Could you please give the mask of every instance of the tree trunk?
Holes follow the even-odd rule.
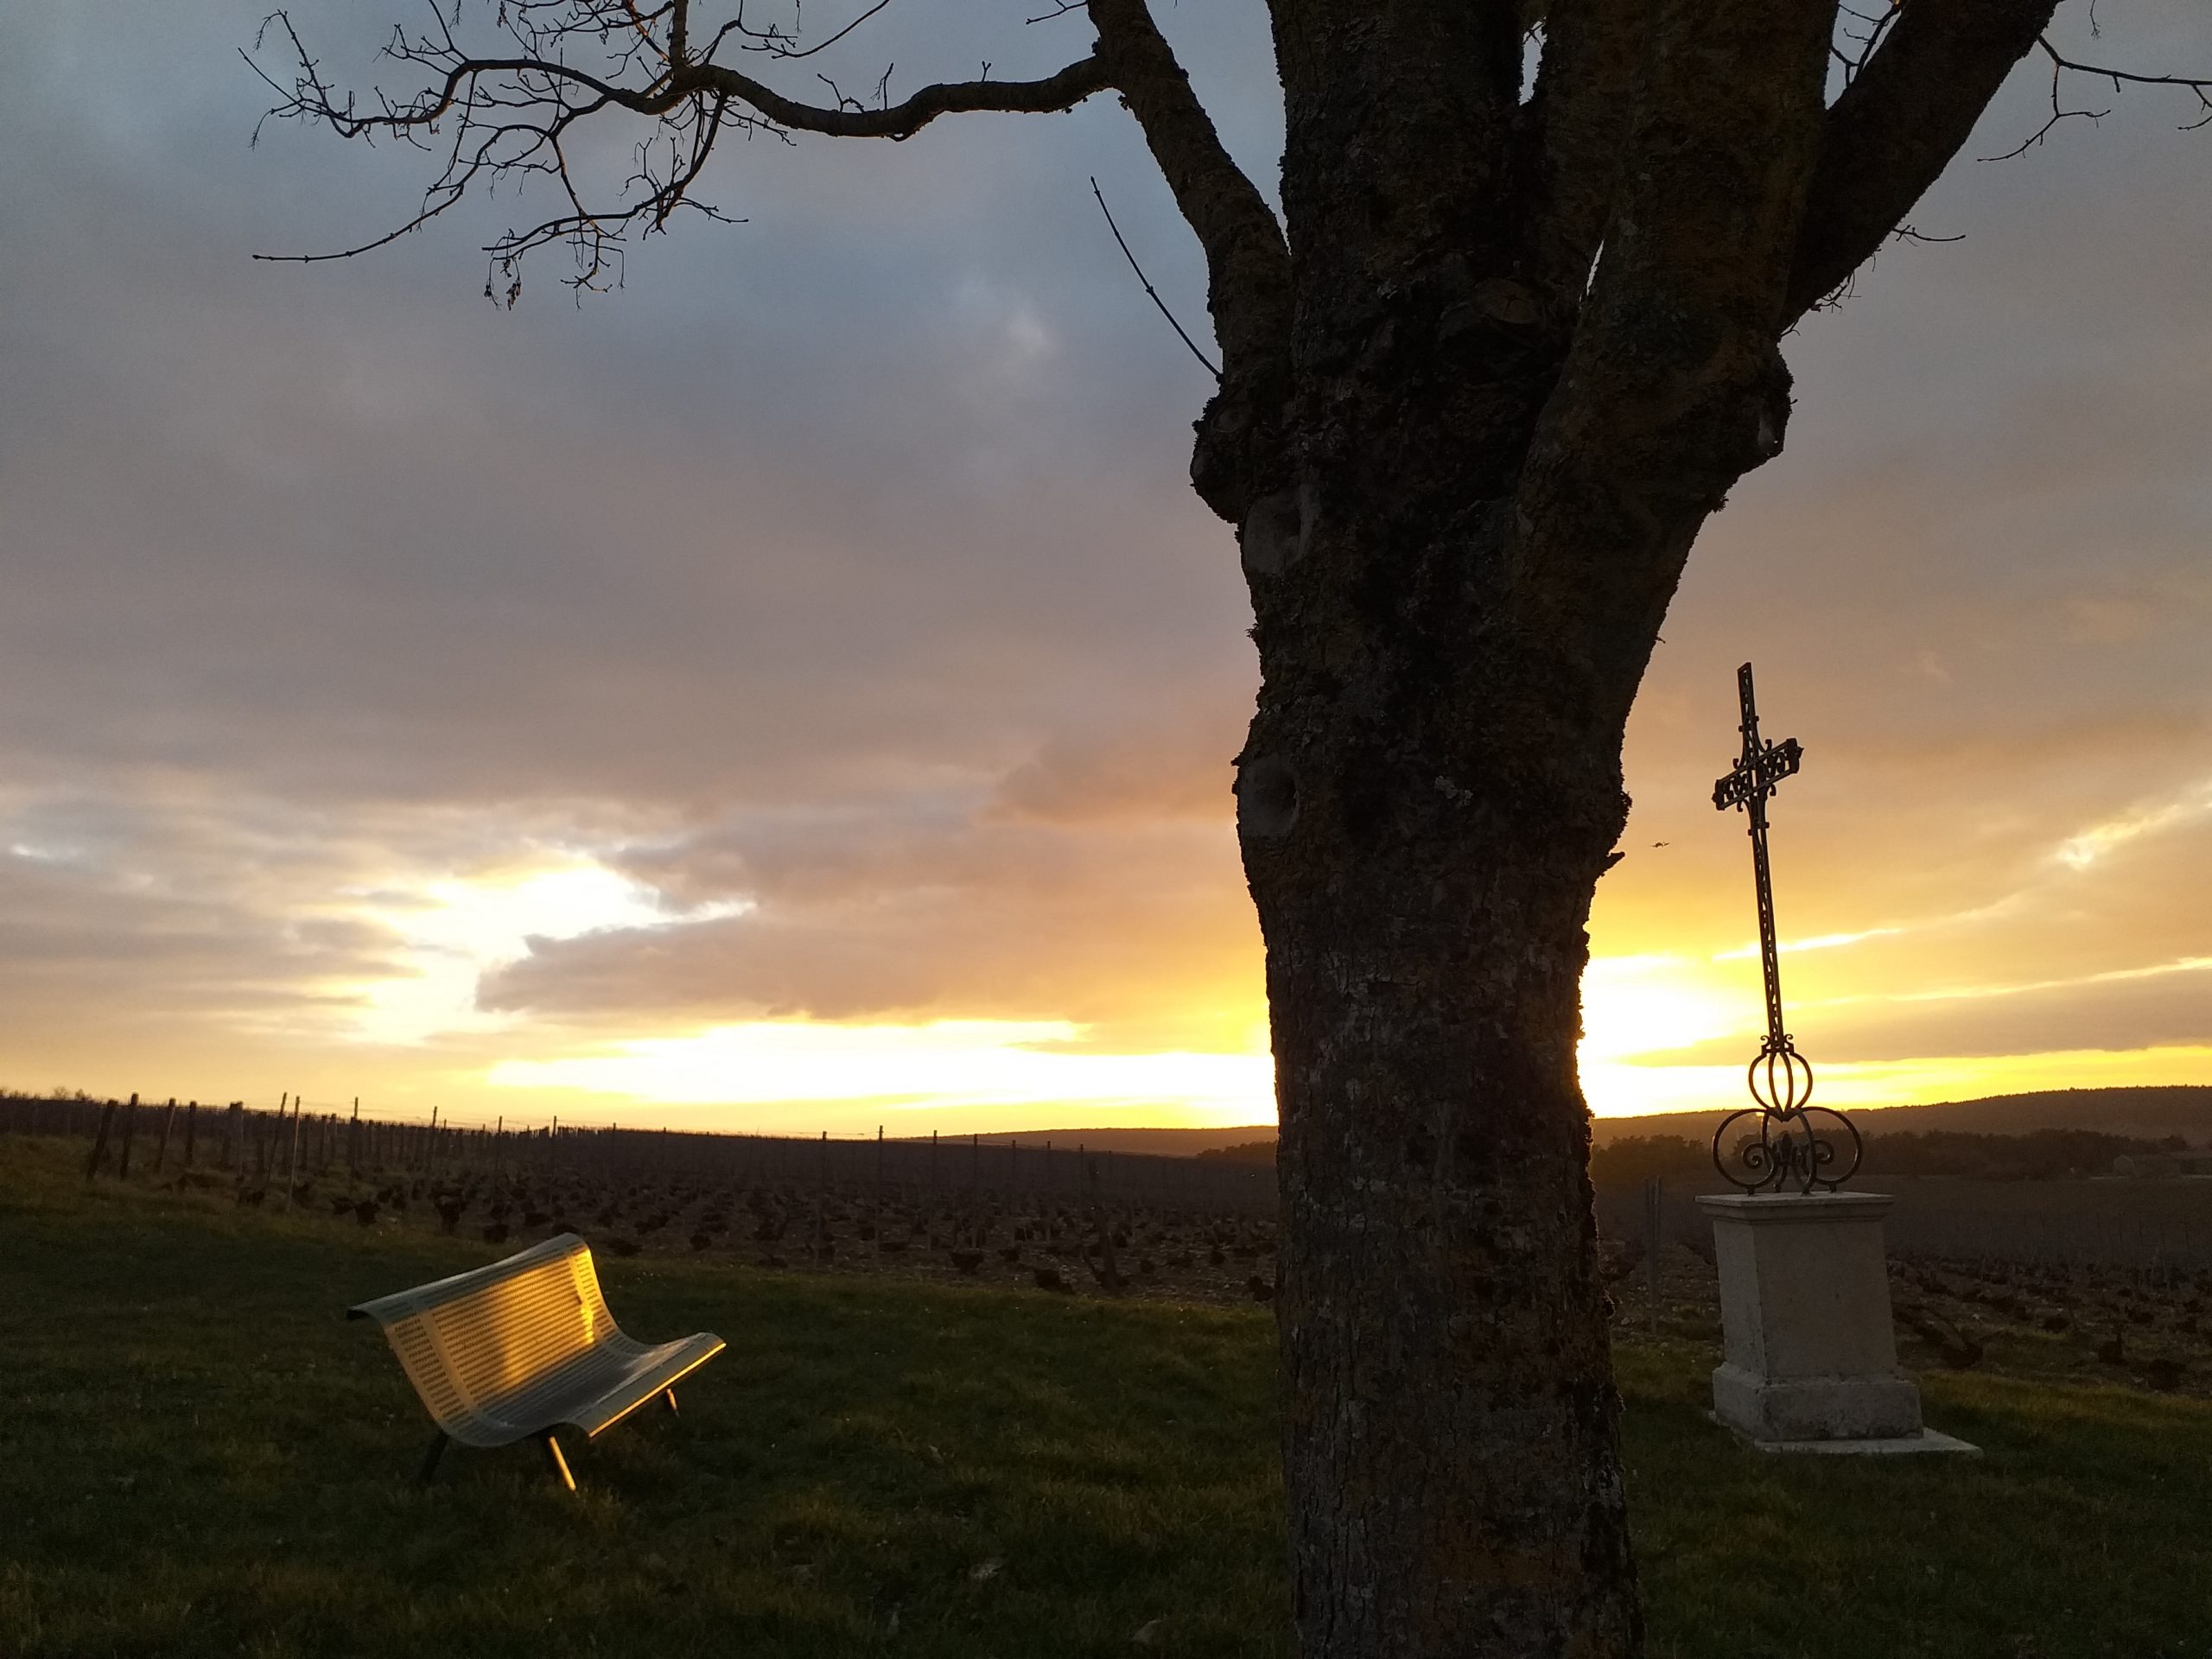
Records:
[[[1588,1128],[1575,1067],[1588,907],[1626,814],[1618,772],[1620,721],[1593,733],[1566,685],[1485,634],[1478,594],[1503,563],[1497,526],[1410,539],[1373,503],[1349,520],[1316,512],[1305,562],[1269,582],[1260,636],[1266,679],[1238,784],[1240,836],[1264,934],[1281,1122],[1282,1255],[1280,1292],[1292,1564],[1300,1653],[1306,1656],[1625,1656],[1642,1637],[1616,1444],[1618,1419],[1586,1168]]]
[[[1629,710],[1695,532],[1740,475],[1778,452],[1789,412],[1783,299],[1821,123],[1827,0],[1658,0],[1649,9],[1558,4],[1548,25],[1567,53],[1605,16],[1641,18],[1637,93],[1599,73],[1579,104],[1517,109],[1519,36],[1491,9],[1274,0],[1287,117],[1283,197],[1294,291],[1287,409],[1274,464],[1224,467],[1209,447],[1243,429],[1209,411],[1193,478],[1257,480],[1236,516],[1263,682],[1236,782],[1239,837],[1264,937],[1281,1130],[1281,1315],[1290,1554],[1300,1659],[1630,1659],[1642,1652],[1576,1056],[1589,908],[1627,817],[1619,756]],[[1510,157],[1537,115],[1553,162],[1584,157],[1586,189],[1528,200]],[[1636,156],[1614,185],[1589,156]]]
[[[1541,893],[1472,947],[1426,924],[1398,927],[1450,868],[1443,860],[1407,858],[1390,882],[1367,885],[1378,924],[1313,954],[1286,951],[1271,977],[1284,1108],[1282,1183],[1292,1242],[1279,1289],[1287,1405],[1285,1450],[1294,1602],[1302,1655],[1336,1656],[1627,1656],[1640,1650],[1641,1628],[1616,1443],[1618,1421],[1585,1161],[1586,1132],[1573,1072],[1574,971],[1585,950],[1569,894],[1579,881],[1560,867],[1493,869]],[[1315,938],[1312,923],[1278,915],[1274,936]]]
[[[1566,349],[1495,283],[1454,298],[1465,269],[1447,265],[1402,284],[1394,314],[1360,325],[1397,346],[1375,372],[1356,355],[1305,404],[1330,415],[1297,434],[1298,483],[1261,503],[1242,529],[1263,681],[1237,783],[1239,837],[1264,937],[1281,1127],[1282,1260],[1279,1289],[1294,1609],[1303,1659],[1633,1659],[1643,1641],[1630,1548],[1576,1053],[1589,907],[1627,818],[1619,753],[1632,696],[1695,529],[1759,449],[1739,434],[1783,395],[1770,377],[1670,423],[1663,459],[1635,448],[1554,462],[1544,446]],[[1556,584],[1529,579],[1541,568],[1612,570],[1600,604],[1566,613]],[[1540,464],[1549,546],[1533,536],[1515,486]],[[1517,382],[1493,372],[1515,351],[1527,368]]]

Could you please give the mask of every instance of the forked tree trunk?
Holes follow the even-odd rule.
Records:
[[[1526,527],[1500,482],[1541,446],[1544,378],[1522,397],[1471,407],[1445,350],[1436,373],[1362,386],[1357,372],[1334,383],[1324,406],[1357,411],[1294,439],[1306,463],[1295,485],[1263,499],[1242,528],[1264,679],[1237,781],[1239,839],[1263,932],[1281,1129],[1284,1448],[1294,1612],[1302,1659],[1631,1659],[1642,1650],[1641,1614],[1630,1550],[1576,1054],[1589,907],[1626,818],[1619,753],[1629,704],[1691,536],[1742,463],[1727,442],[1697,467],[1677,452],[1678,500],[1635,516],[1631,540],[1649,579],[1614,594],[1593,625],[1531,628]],[[1592,524],[1580,554],[1596,565],[1626,552],[1617,524]],[[1397,325],[1420,351],[1437,349],[1433,302]],[[1564,485],[1605,520],[1619,480]]]
[[[1291,1573],[1300,1659],[1631,1659],[1642,1652],[1576,1058],[1589,906],[1626,820],[1619,752],[1630,708],[1695,532],[1740,475],[1778,452],[1789,410],[1783,294],[1819,133],[1826,0],[1655,0],[1650,51],[1634,79],[1596,61],[1573,101],[1552,105],[1549,158],[1586,181],[1529,213],[1515,175],[1519,38],[1507,13],[1382,0],[1361,10],[1281,0],[1274,7],[1288,117],[1283,181],[1294,301],[1281,440],[1241,474],[1213,461],[1243,433],[1233,378],[1202,426],[1195,481],[1238,524],[1263,682],[1236,783],[1240,841],[1264,937],[1281,1130],[1281,1324]],[[1632,155],[1615,191],[1604,157]],[[1589,3],[1554,5],[1560,31]]]

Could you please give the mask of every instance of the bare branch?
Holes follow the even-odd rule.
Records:
[[[1103,60],[1089,56],[1041,80],[1002,82],[982,79],[928,86],[898,105],[869,111],[850,107],[824,108],[785,99],[763,85],[724,66],[703,65],[682,77],[746,104],[770,121],[788,129],[836,136],[906,139],[942,115],[984,111],[1041,113],[1065,111],[1109,85]]]
[[[2147,73],[2075,61],[2061,54],[2044,36],[2037,41],[2057,71],[2073,73],[2110,82],[2116,94],[2126,85],[2184,89],[2192,92],[2202,112],[2197,119],[2182,124],[2180,130],[2195,130],[2212,124],[2212,75],[2175,75]]]
[[[1880,248],[1959,149],[2017,62],[2038,49],[2050,66],[2050,115],[2019,143],[1990,160],[2009,159],[2035,147],[2066,118],[2101,119],[2108,111],[2070,105],[2064,100],[2064,78],[2072,75],[2107,83],[2116,94],[2127,86],[2178,89],[2192,94],[2199,114],[2184,130],[2212,124],[2212,77],[2145,73],[2077,61],[2060,52],[2044,35],[2056,0],[1961,0],[1944,7],[1919,3],[1897,8],[1897,20],[1831,111],[1822,155],[1809,200],[1788,305],[1792,318],[1840,292],[1852,273]]]
[[[2069,73],[2108,82],[2115,97],[2127,86],[2184,89],[2193,93],[2199,112],[2196,119],[2182,124],[2180,130],[2196,130],[2212,124],[2212,77],[2149,74],[2074,61],[2059,52],[2045,35],[2036,43],[2050,64],[2050,101],[2052,112],[2048,119],[2012,149],[1980,160],[1999,161],[2012,159],[2039,144],[2066,118],[2088,118],[2093,124],[2112,111],[2065,107],[2063,99],[2063,79]]]
[[[2068,118],[2085,118],[2094,124],[2112,112],[2108,110],[2089,110],[2066,107],[2063,103],[2062,88],[2063,66],[2056,61],[2046,39],[2037,41],[2044,52],[2054,56],[2050,87],[2050,115],[2043,124],[2010,149],[1994,155],[1976,158],[1986,162],[2012,160],[2042,144],[2050,133]]]
[[[1692,528],[1719,503],[1713,480],[1732,480],[1779,452],[1789,408],[1787,372],[1775,346],[1804,196],[1819,151],[1833,6],[1825,0],[1656,0],[1650,10],[1640,100],[1626,143],[1637,162],[1625,171],[1569,357],[1537,422],[1515,494],[1505,569],[1515,638],[1541,639],[1585,671],[1593,717],[1624,719],[1645,664],[1604,645],[1606,639],[1654,639],[1687,556]]]
[[[1821,152],[1810,188],[1786,302],[1786,316],[1794,319],[1834,291],[1883,244],[1955,155],[2014,66],[2035,46],[2056,0],[1948,0],[1946,4],[1910,3],[1899,7],[1897,19],[1829,111]]]
[[[1116,243],[1140,283],[1144,291],[1195,359],[1218,382],[1221,378],[1220,369],[1208,359],[1174,316],[1145,274],[1119,229],[1094,175],[1090,181],[1094,194]]]
[[[1238,521],[1278,460],[1277,435],[1287,396],[1292,295],[1288,252],[1281,227],[1257,189],[1232,161],[1142,0],[1090,0],[1089,10],[1098,32],[1098,54],[1138,124],[1182,213],[1198,237],[1209,266],[1208,302],[1222,356],[1223,391],[1210,406],[1192,467],[1200,494],[1222,517]]]
[[[1580,300],[1614,198],[1646,35],[1649,8],[1640,0],[1559,0],[1548,9],[1536,85],[1525,111],[1521,136],[1532,271],[1550,301],[1570,314]]]
[[[747,49],[766,50],[779,58],[798,58],[814,55],[832,47],[852,34],[888,6],[892,0],[877,0],[837,31],[813,45],[802,48],[795,42],[778,38],[769,44],[753,47]],[[738,16],[725,25],[723,34],[741,29],[742,8]],[[714,54],[712,48],[702,56],[710,60]]]
[[[1847,0],[1838,9],[1836,33],[1839,41],[1831,47],[1832,56],[1841,67],[1847,86],[1863,70],[1899,16],[1901,8],[1896,2],[1877,4],[1872,11],[1864,10]]]
[[[693,194],[719,141],[732,132],[788,140],[794,131],[904,140],[944,114],[1064,111],[1107,86],[1103,61],[1090,56],[1039,80],[994,81],[989,77],[927,86],[895,105],[887,98],[888,70],[872,107],[833,91],[829,105],[794,99],[715,57],[726,48],[780,61],[806,58],[842,40],[886,9],[891,0],[872,0],[824,39],[808,45],[781,22],[754,25],[742,1],[699,51],[693,48],[690,0],[491,0],[474,13],[508,50],[466,48],[455,35],[467,3],[456,0],[450,17],[433,0],[419,33],[397,30],[384,55],[423,73],[427,85],[396,98],[372,88],[365,100],[333,90],[284,11],[268,17],[247,60],[280,99],[263,118],[308,121],[364,143],[393,137],[442,156],[415,216],[387,233],[335,252],[256,257],[306,262],[353,257],[387,245],[450,210],[470,193],[542,175],[560,193],[566,211],[487,243],[494,281],[504,278],[512,304],[522,257],[549,243],[569,244],[576,261],[571,285],[586,291],[620,279],[620,245],[633,226],[650,235],[683,210],[738,223]],[[571,168],[570,131],[588,118],[627,115],[652,123],[633,149],[633,168],[601,200],[592,197]],[[280,31],[291,59],[289,86],[256,60],[274,31]]]

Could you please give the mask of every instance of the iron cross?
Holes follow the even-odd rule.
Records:
[[[1800,771],[1802,747],[1794,737],[1778,743],[1760,738],[1751,663],[1738,669],[1742,743],[1741,755],[1733,769],[1715,782],[1713,798],[1716,809],[1746,808],[1751,840],[1770,1052],[1786,1050],[1790,1041],[1783,1028],[1778,976],[1778,957],[1768,848],[1766,804],[1781,780]]]
[[[1782,780],[1799,772],[1802,751],[1795,738],[1777,743],[1760,738],[1751,664],[1739,667],[1742,750],[1735,767],[1715,783],[1713,799],[1717,809],[1745,808],[1751,838],[1768,1025],[1766,1039],[1747,1070],[1747,1084],[1756,1105],[1727,1115],[1713,1134],[1713,1163],[1726,1180],[1751,1193],[1794,1186],[1802,1194],[1837,1191],[1859,1169],[1864,1142],[1847,1116],[1831,1109],[1809,1105],[1814,1074],[1783,1027],[1768,842],[1767,803]]]

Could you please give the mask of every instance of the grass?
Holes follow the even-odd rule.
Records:
[[[1263,1310],[1116,1302],[882,1279],[812,1277],[670,1260],[601,1263],[610,1302],[632,1333],[655,1338],[713,1328],[732,1346],[683,1389],[682,1415],[651,1411],[570,1452],[582,1491],[560,1491],[528,1450],[449,1454],[435,1488],[411,1484],[429,1425],[374,1330],[338,1319],[346,1303],[489,1258],[489,1247],[236,1210],[207,1197],[77,1182],[69,1146],[0,1140],[0,1655],[436,1655],[1065,1656],[1157,1652],[1221,1656],[1287,1652],[1273,1416],[1272,1325]],[[1819,1659],[1923,1654],[2009,1659],[2212,1656],[2212,1405],[2190,1399],[1971,1374],[1925,1378],[1931,1419],[1986,1448],[1981,1459],[1778,1459],[1741,1449],[1703,1419],[1707,1346],[1675,1338],[1621,1345],[1630,1488],[1656,1659]]]

